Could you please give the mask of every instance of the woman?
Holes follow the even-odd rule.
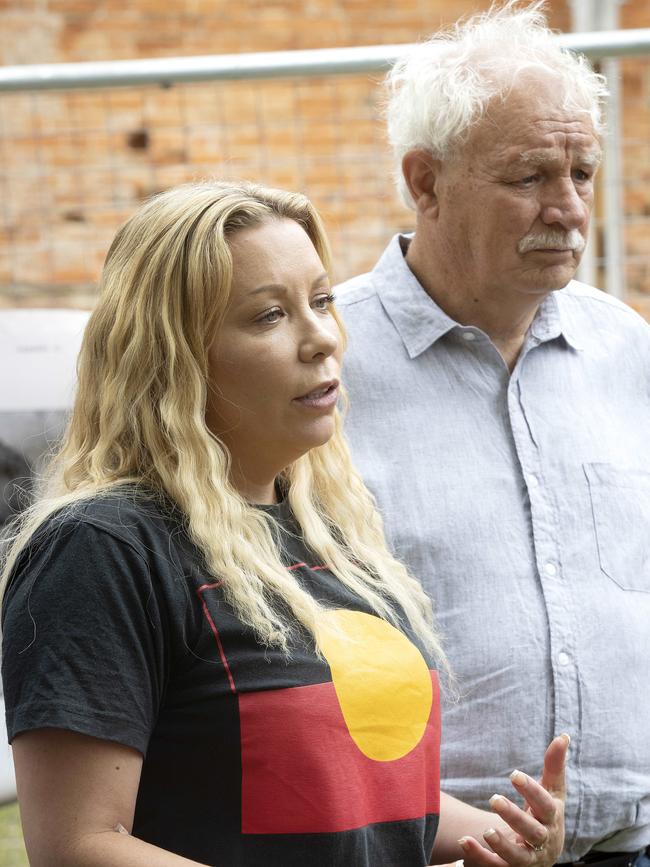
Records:
[[[433,661],[443,659],[424,592],[388,552],[370,496],[351,467],[336,408],[343,339],[327,281],[328,246],[318,217],[305,197],[249,185],[206,183],[174,189],[148,202],[118,233],[105,263],[100,299],[88,325],[80,357],[78,395],[65,441],[50,470],[47,493],[25,518],[7,559],[3,667],[25,837],[31,864],[39,865],[283,865],[415,865],[464,857],[474,865],[549,865],[561,851],[565,737],[554,740],[546,754],[543,787],[520,773],[512,782],[529,803],[525,811],[503,798],[494,800],[495,817],[438,794],[438,693]],[[489,850],[474,839],[490,824]]]

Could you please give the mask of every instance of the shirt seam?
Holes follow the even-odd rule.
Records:
[[[73,717],[75,721],[84,726],[84,733],[103,739],[108,739],[104,736],[99,736],[95,733],[90,732],[89,727],[95,723],[115,725],[117,723],[119,727],[130,728],[136,736],[129,739],[128,746],[132,746],[136,738],[147,743],[152,733],[137,723],[133,722],[132,718],[103,712],[99,710],[94,710],[90,713],[68,708],[63,708],[59,705],[51,703],[47,704],[28,702],[23,702],[16,706],[9,716],[7,729],[12,730],[12,740],[20,733],[45,727],[60,728],[68,717]],[[41,721],[44,715],[52,713],[52,722],[45,726]],[[36,722],[32,725],[29,718],[35,716]],[[123,738],[117,742],[124,743]]]

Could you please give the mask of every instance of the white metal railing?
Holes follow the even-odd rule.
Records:
[[[413,48],[412,43],[391,45],[184,57],[77,63],[61,63],[0,67],[0,91],[15,91],[92,88],[149,85],[170,86],[174,84],[203,81],[289,77],[306,77],[387,70],[395,60]],[[558,42],[565,48],[580,52],[591,59],[637,55],[650,52],[650,28],[558,34]]]

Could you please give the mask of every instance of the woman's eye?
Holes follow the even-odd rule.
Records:
[[[330,305],[334,303],[335,297],[333,293],[321,295],[314,299],[314,305],[317,309],[326,310]]]
[[[256,321],[265,324],[272,324],[278,321],[283,315],[283,311],[279,308],[274,308],[267,311],[259,317]]]

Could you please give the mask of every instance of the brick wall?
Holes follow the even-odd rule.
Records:
[[[143,197],[175,183],[199,177],[248,177],[307,192],[326,218],[335,256],[335,277],[342,278],[370,268],[393,231],[412,226],[412,215],[396,200],[380,114],[378,76],[362,75],[329,78],[187,85],[168,89],[142,88],[0,95],[0,305],[92,304],[96,280],[108,245],[116,229]],[[251,0],[235,3],[218,0],[62,0],[0,0],[0,62],[5,64],[155,57],[407,42],[421,38],[441,25],[488,3],[465,0],[399,0],[398,4],[381,0]],[[621,63],[624,92],[624,190],[628,299],[650,317],[650,57]],[[622,9],[623,26],[647,26],[646,0],[630,0]],[[560,30],[569,28],[569,14],[564,0],[549,3],[551,24]]]

